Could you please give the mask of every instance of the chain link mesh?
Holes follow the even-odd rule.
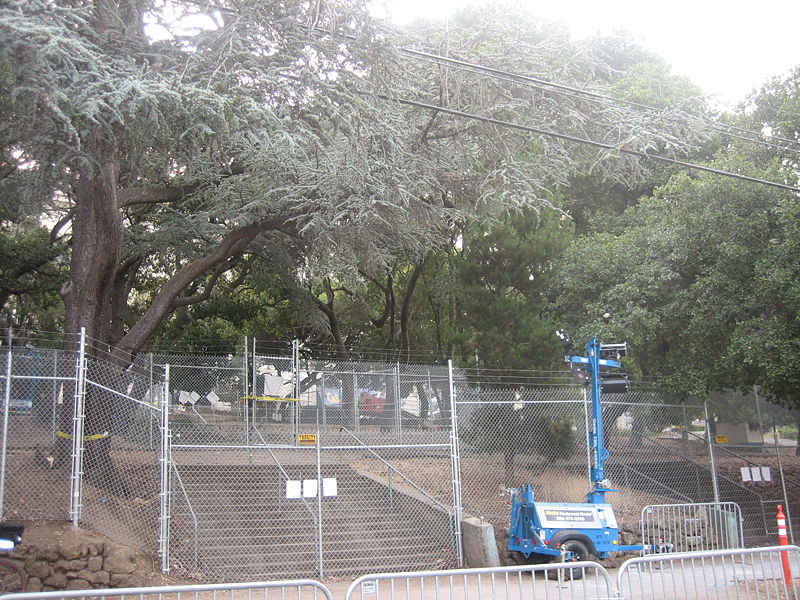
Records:
[[[51,350],[23,348],[11,348],[3,360],[2,398],[8,398],[9,410],[3,412],[5,439],[3,518],[18,520],[53,519],[67,519],[69,515],[70,476],[68,456],[58,460],[54,450],[58,434],[58,415],[62,407],[70,404],[75,394],[75,370],[77,357],[75,353]],[[9,364],[11,374],[9,387]]]
[[[86,477],[79,481],[80,523],[152,553],[167,547],[172,569],[208,580],[309,576],[350,576],[365,572],[451,567],[458,564],[456,515],[483,517],[501,527],[508,524],[510,488],[531,483],[539,501],[582,502],[589,491],[587,429],[591,429],[591,412],[583,386],[547,385],[516,372],[504,381],[500,371],[486,383],[469,370],[449,370],[447,366],[256,356],[143,355],[125,367],[90,344],[85,371],[78,370],[78,352],[12,347],[5,357],[0,387],[10,409],[4,413],[4,519],[67,519],[76,500],[71,491],[75,398],[85,401],[83,460]],[[641,507],[651,504],[734,501],[742,508],[745,545],[774,543],[776,504],[785,504],[795,533],[800,515],[792,514],[800,488],[796,450],[797,414],[780,409],[756,394],[715,394],[708,399],[708,415],[701,401],[677,402],[675,397],[653,388],[637,387],[625,394],[604,396],[605,443],[611,453],[605,473],[618,491],[608,496],[620,520],[636,528]],[[169,436],[161,430],[161,404],[168,406]],[[167,520],[169,537],[158,526]]]
[[[160,487],[159,459],[160,455],[159,418],[160,386],[151,379],[150,373],[134,368],[125,368],[100,360],[90,358],[87,364],[86,381],[83,469],[85,474],[81,489],[81,524],[131,546],[153,553],[158,549],[158,526],[160,511],[159,497]]]

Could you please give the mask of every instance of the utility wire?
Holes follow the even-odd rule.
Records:
[[[482,72],[496,78],[523,83],[535,87],[553,88],[563,95],[570,97],[581,97],[596,101],[601,101],[622,104],[643,110],[661,112],[659,108],[641,103],[586,90],[536,77],[512,72],[434,53],[408,48],[401,48],[401,52],[438,64],[443,64],[474,72]],[[778,149],[800,152],[800,142],[786,138],[770,135],[771,139],[796,146],[798,148],[787,148],[782,145],[764,140],[765,134],[755,131],[728,124],[721,123],[683,111],[687,118],[695,120],[710,126],[719,132],[732,137],[760,144]],[[758,139],[736,134],[732,130],[758,136]],[[678,120],[676,116],[671,118]]]
[[[680,160],[652,154],[646,152],[628,149],[593,140],[524,125],[467,112],[403,98],[393,98],[377,93],[375,97],[405,105],[430,110],[458,117],[514,129],[528,133],[533,133],[608,150],[636,157],[674,165],[764,185],[780,189],[796,192],[800,192],[800,187],[793,186],[772,181],[744,175]]]
[[[619,153],[719,175],[795,192],[800,192],[800,188],[776,182],[748,176],[684,161],[624,148],[587,139],[474,114],[402,98],[394,98],[377,93],[375,97],[409,106],[437,111],[459,117],[511,128],[529,133],[533,133],[615,151]],[[531,76],[523,75],[415,49],[405,47],[400,49],[402,52],[431,60],[440,61],[461,66],[520,81],[525,81],[596,99],[623,103],[648,110],[659,111],[658,108],[589,91]],[[762,136],[761,133],[711,121],[712,126],[725,127]],[[782,149],[786,148],[763,141],[744,138],[754,142]],[[800,142],[778,137],[773,138],[792,144],[800,144]],[[343,37],[355,39],[354,35],[346,35]],[[321,29],[322,33],[330,34]],[[704,118],[699,120],[707,122]]]
[[[563,95],[570,97],[577,95],[591,99],[624,104],[644,110],[659,112],[663,109],[633,101],[619,98],[535,77],[512,72],[442,55],[407,47],[399,47],[400,52],[439,64],[446,64],[468,70],[487,73],[495,77],[524,82],[531,86],[546,87],[557,89]],[[704,124],[709,125],[718,132],[732,137],[778,149],[800,152],[800,141],[769,134],[769,138],[788,144],[798,146],[797,150],[763,140],[766,134],[737,126],[718,122],[702,116],[693,115],[682,111],[690,119],[694,119]],[[757,139],[740,136],[730,132],[737,131],[757,136]],[[331,32],[320,27],[312,30],[320,34],[331,35]],[[355,41],[356,36],[349,34],[336,34],[342,38]],[[677,117],[671,117],[677,121]]]

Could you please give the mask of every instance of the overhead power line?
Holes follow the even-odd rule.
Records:
[[[505,80],[512,81],[539,88],[550,88],[568,97],[579,97],[592,101],[622,104],[643,110],[658,112],[662,110],[657,107],[638,102],[620,98],[528,75],[525,75],[464,60],[410,48],[401,48],[404,53],[438,64],[444,64],[473,72],[481,72],[493,77]],[[800,141],[773,135],[766,136],[773,140],[794,146],[794,148],[788,148],[784,145],[766,141],[764,133],[751,130],[733,125],[718,122],[707,118],[682,111],[687,119],[698,121],[711,127],[716,131],[731,137],[763,145],[777,149],[800,152]],[[753,138],[733,132],[745,133],[758,137]],[[677,116],[672,116],[672,120],[680,120]]]
[[[693,163],[636,150],[629,149],[589,139],[525,125],[467,112],[403,98],[392,98],[388,96],[377,94],[379,98],[405,105],[434,111],[458,117],[487,123],[516,130],[550,137],[603,149],[658,162],[675,165],[723,176],[795,192],[800,192],[800,188],[786,184],[740,174]]]
[[[437,111],[459,117],[476,120],[537,134],[614,151],[624,154],[654,161],[683,167],[799,193],[799,187],[731,172],[690,162],[628,149],[587,139],[465,112],[403,98],[394,98],[377,93],[377,97],[402,104]],[[405,53],[436,61],[441,61],[477,70],[498,76],[554,88],[564,93],[578,94],[593,99],[622,103],[648,110],[661,111],[659,108],[590,91],[531,76],[520,74],[445,56],[405,47],[400,50]],[[708,119],[686,114],[688,118],[699,119],[716,127],[741,131],[762,137],[762,133],[712,121]],[[742,138],[749,141],[785,150],[786,148],[760,139]],[[800,145],[799,141],[773,136],[769,137],[794,145]],[[350,34],[344,38],[356,39]],[[723,131],[727,135],[734,135],[727,131]],[[323,33],[331,33],[319,30]]]
[[[415,49],[408,47],[400,47],[401,52],[440,64],[444,63],[464,69],[475,71],[484,72],[492,76],[521,82],[534,86],[552,88],[569,97],[579,96],[600,101],[613,102],[651,111],[659,111],[663,109],[641,103],[567,85],[532,76],[512,72],[430,52]],[[773,135],[766,136],[771,139],[795,146],[796,150],[764,140],[766,134],[737,126],[718,122],[704,116],[692,115],[683,111],[688,119],[695,119],[728,136],[778,149],[800,152],[800,141]],[[321,28],[314,28],[315,33],[331,35],[331,32]],[[751,138],[730,133],[736,131],[749,134],[758,138]],[[338,34],[344,39],[355,40],[357,36],[344,34]],[[671,118],[678,120],[676,116]]]

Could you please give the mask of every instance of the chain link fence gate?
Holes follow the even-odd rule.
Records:
[[[295,352],[294,357],[254,355],[250,372],[244,364],[225,366],[208,364],[196,372],[208,379],[209,373],[230,368],[224,391],[183,375],[180,389],[176,389],[176,367],[168,356],[170,453],[170,565],[214,579],[254,579],[305,576],[312,573],[319,577],[353,576],[373,569],[398,570],[451,567],[460,564],[454,507],[449,374],[446,368],[382,363],[300,360]],[[202,397],[214,396],[214,402],[202,403]]]

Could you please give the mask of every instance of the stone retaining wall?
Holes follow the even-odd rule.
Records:
[[[114,543],[100,535],[89,531],[72,528],[69,524],[27,524],[22,543],[11,555],[29,576],[26,591],[75,590],[117,587],[134,587],[152,585],[154,574],[153,561],[146,555],[134,549]]]

